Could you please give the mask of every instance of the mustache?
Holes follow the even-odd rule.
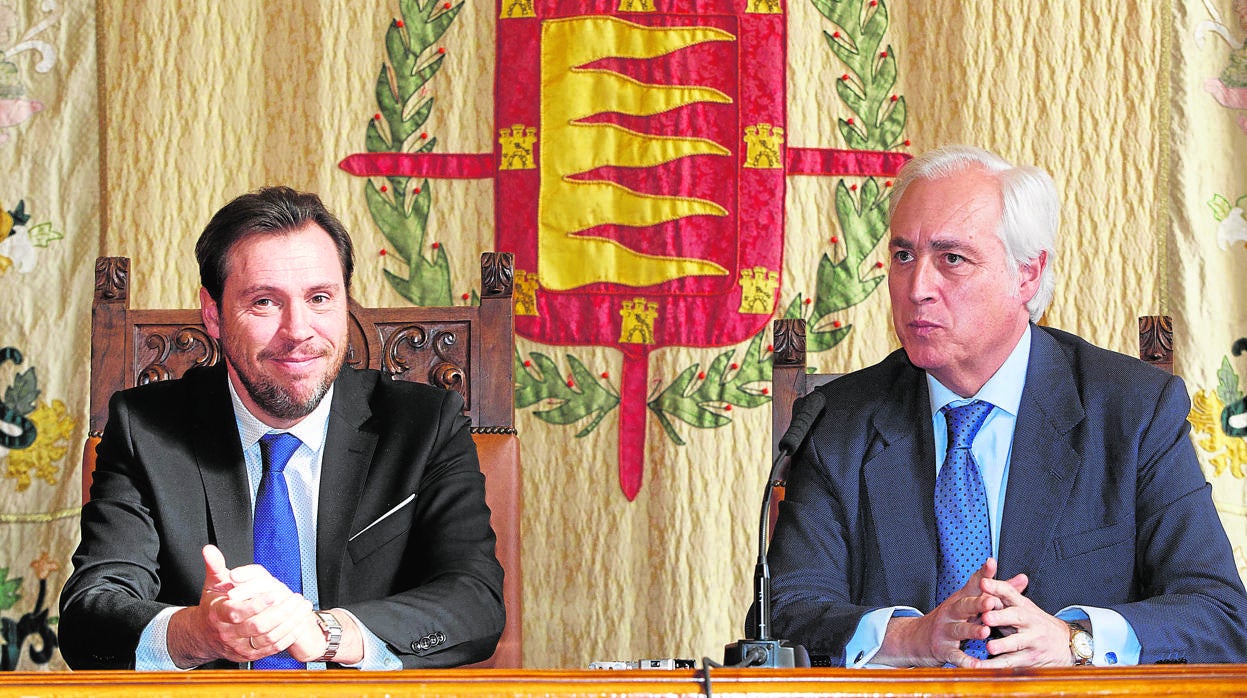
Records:
[[[313,342],[291,344],[285,347],[273,348],[265,348],[258,353],[257,358],[261,360],[278,359],[284,359],[296,356],[302,359],[329,357],[332,353],[332,349],[328,346]]]

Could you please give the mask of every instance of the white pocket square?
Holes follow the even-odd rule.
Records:
[[[347,542],[352,541],[370,529],[414,500],[415,493],[412,493],[405,499],[378,518],[350,537]]]

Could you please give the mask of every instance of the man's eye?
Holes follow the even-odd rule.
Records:
[[[912,253],[907,250],[897,250],[893,255],[894,260],[902,263],[911,261],[913,257]]]
[[[327,294],[317,294],[311,297],[310,302],[314,304],[323,304],[329,302],[330,298]]]
[[[952,265],[957,265],[962,263],[965,259],[964,257],[958,254],[954,253],[947,253],[945,256],[946,262]]]
[[[262,298],[255,300],[253,304],[258,307],[271,307],[273,304],[273,300],[266,298]]]

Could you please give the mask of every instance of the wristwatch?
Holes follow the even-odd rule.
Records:
[[[1078,623],[1068,623],[1070,631],[1070,648],[1075,666],[1084,666],[1091,665],[1094,654],[1094,641],[1091,632]]]
[[[319,626],[326,635],[327,646],[323,655],[314,661],[325,662],[332,660],[339,648],[342,637],[342,627],[334,615],[326,611],[315,611]]]

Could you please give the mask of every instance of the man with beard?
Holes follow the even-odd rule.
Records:
[[[223,349],[224,365],[189,370],[183,378],[114,394],[82,523],[82,540],[61,599],[60,639],[63,656],[74,669],[321,668],[393,669],[460,665],[489,658],[503,629],[502,578],[481,475],[461,398],[451,392],[345,367],[353,254],[349,234],[315,195],[272,187],[238,197],[216,213],[197,243],[202,321]]]

